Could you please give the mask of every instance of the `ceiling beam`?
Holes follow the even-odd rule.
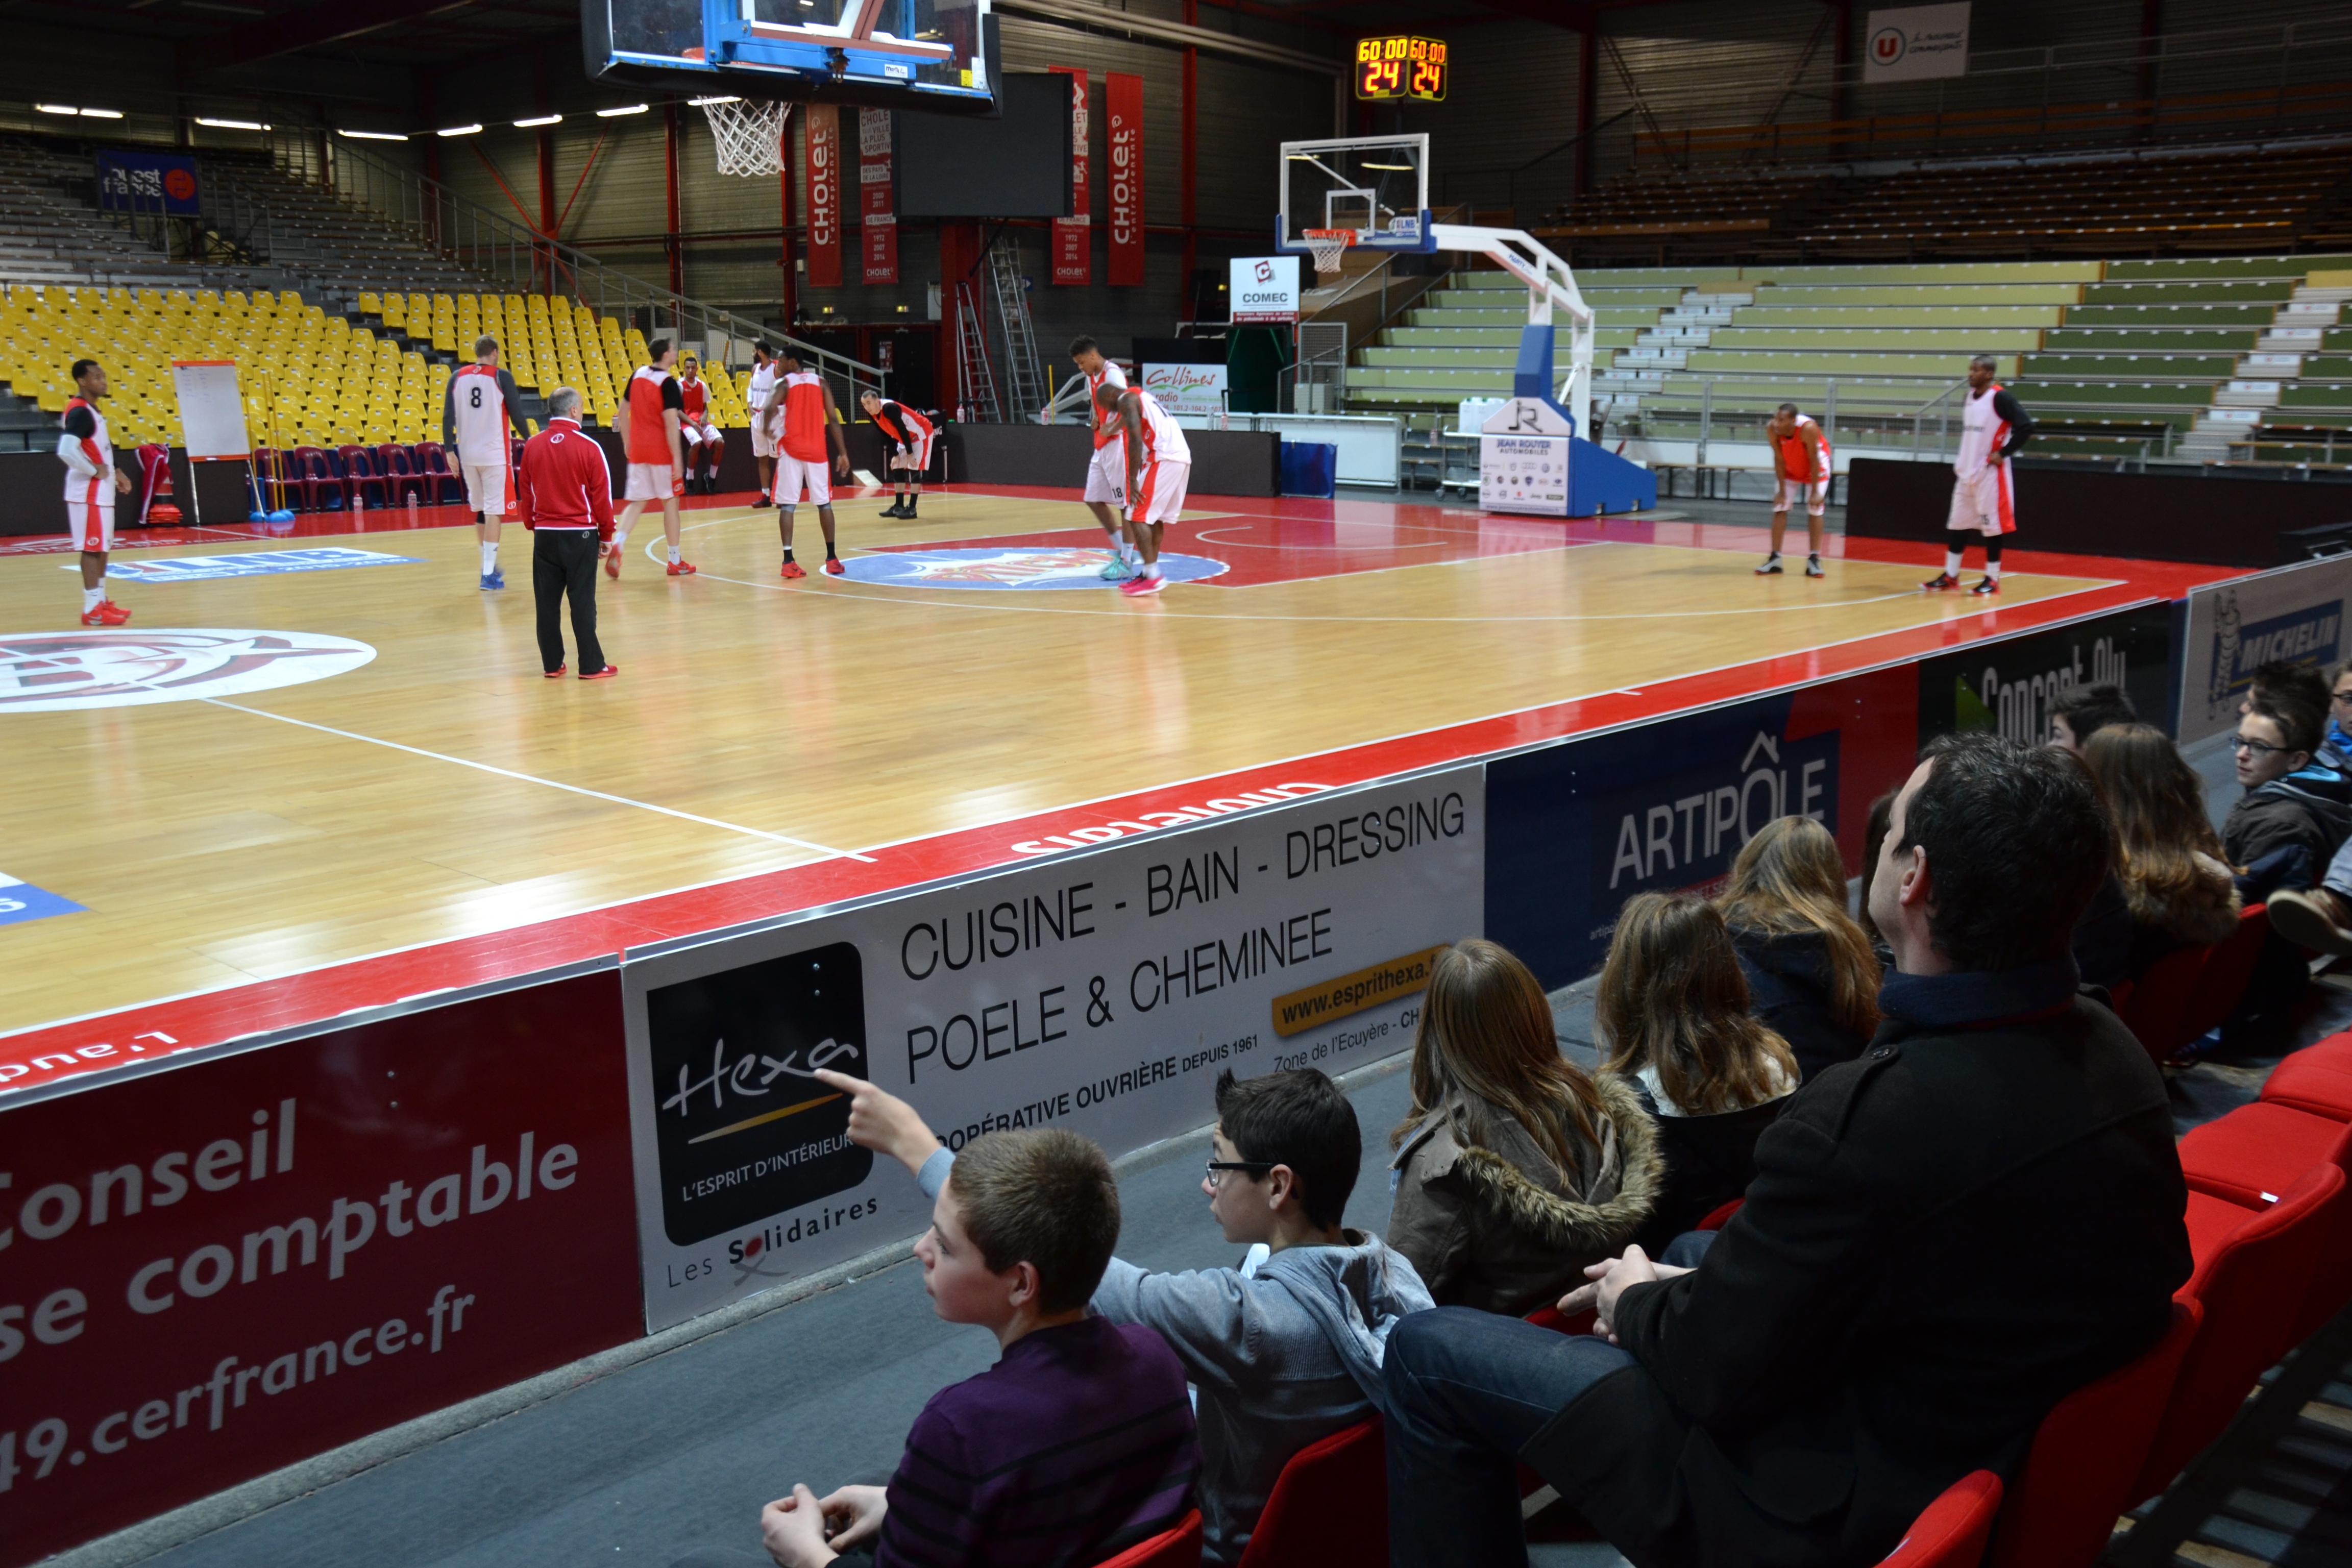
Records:
[[[467,7],[473,0],[314,0],[311,4],[179,45],[175,56],[176,73],[184,80],[352,38],[412,21]]]

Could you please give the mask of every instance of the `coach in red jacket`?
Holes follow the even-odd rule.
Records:
[[[605,661],[595,631],[595,565],[614,533],[609,469],[600,444],[583,433],[579,423],[580,393],[560,386],[549,397],[549,427],[527,441],[514,481],[523,521],[534,535],[533,576],[538,636],[546,679],[559,679],[567,672],[560,617],[562,601],[568,593],[584,680],[614,678],[619,668]]]

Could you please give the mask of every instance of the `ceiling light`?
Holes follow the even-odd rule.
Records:
[[[437,132],[437,135],[446,138],[478,133],[485,128],[479,123],[467,125],[442,129]]]
[[[117,110],[85,107],[80,109],[79,112],[83,117],[119,120],[123,118],[123,112]]]
[[[237,120],[200,117],[195,117],[194,123],[201,126],[254,132],[269,130],[273,128],[266,123]]]
[[[369,131],[350,130],[340,130],[339,134],[347,138],[355,139],[404,142],[410,139],[406,134]]]
[[[741,99],[733,96],[708,97],[688,100],[689,107],[704,107],[739,102]]]
[[[55,104],[37,103],[35,107],[38,112],[60,115],[72,116],[80,112],[76,107]]]
[[[1413,172],[1415,166],[1408,163],[1388,163],[1366,162],[1360,166],[1366,169],[1402,172]]]
[[[535,128],[559,123],[563,117],[558,113],[550,114],[514,121],[513,125],[518,128]]]
[[[640,103],[635,105],[601,109],[595,111],[598,118],[613,118],[647,112],[649,104]]]

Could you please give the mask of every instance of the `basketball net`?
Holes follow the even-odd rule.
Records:
[[[1349,229],[1311,229],[1302,230],[1302,237],[1311,249],[1316,271],[1320,275],[1336,274],[1341,270],[1345,250],[1356,243],[1356,231]]]
[[[783,167],[783,136],[791,104],[783,101],[736,99],[708,100],[701,104],[716,142],[718,172],[723,175],[759,177],[782,174]]]

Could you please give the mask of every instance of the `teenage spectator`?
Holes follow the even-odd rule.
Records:
[[[2235,743],[2236,774],[2244,793],[2225,819],[2222,836],[2228,859],[2248,875],[2241,889],[2252,899],[2278,887],[2310,887],[2352,829],[2352,797],[2341,774],[2312,763],[2323,726],[2322,711],[2295,691],[2281,690],[2263,699],[2240,718]]]
[[[984,1134],[952,1157],[938,1146],[932,1226],[915,1246],[926,1289],[941,1319],[990,1328],[1004,1352],[993,1368],[936,1394],[911,1426],[898,1470],[887,1487],[845,1486],[821,1499],[802,1484],[761,1511],[762,1540],[780,1568],[815,1568],[852,1547],[871,1546],[877,1565],[966,1565],[1002,1562],[1092,1563],[1175,1526],[1193,1506],[1194,1426],[1181,1368],[1157,1336],[1091,1315],[1087,1305],[1118,1238],[1118,1184],[1100,1148],[1070,1131],[1050,1128]],[[699,1551],[676,1568],[719,1568],[755,1560],[744,1552]]]
[[[2128,977],[2137,978],[2159,958],[2182,947],[2216,944],[2237,929],[2240,900],[2207,811],[2202,781],[2162,731],[2147,724],[2107,725],[2096,732],[2083,755],[2107,804],[2117,837],[2120,872],[2132,927]]]
[[[2068,937],[2112,858],[2110,831],[2086,772],[2048,750],[1973,733],[1932,754],[1904,785],[1871,889],[1874,912],[1897,959],[1879,1000],[1887,1017],[1868,1054],[1807,1084],[1760,1142],[1747,1202],[1688,1270],[1657,1267],[1634,1248],[1560,1306],[1595,1309],[1605,1333],[1579,1337],[1448,1307],[1406,1320],[1391,1337],[1384,1364],[1391,1560],[1400,1568],[1480,1568],[1525,1563],[1517,1466],[1523,1459],[1633,1562],[1818,1568],[1879,1561],[1943,1489],[1979,1467],[2012,1472],[2042,1418],[2058,1400],[2140,1356],[2167,1332],[2173,1292],[2190,1274],[2184,1190],[2165,1084],[2144,1051],[2109,1010],[2077,996]]]
[[[2119,685],[2104,682],[2074,686],[2048,702],[2053,744],[2079,756],[2092,735],[2106,726],[2137,721],[2137,712]]]
[[[1833,837],[1819,823],[1801,816],[1770,821],[1741,848],[1717,905],[1730,931],[1757,1017],[1789,1045],[1804,1080],[1859,1054],[1878,1025],[1875,995],[1883,976],[1869,937],[1848,912],[1843,863]]]
[[[2332,741],[2333,687],[2337,683],[2315,667],[2284,659],[2265,661],[2253,671],[2239,709],[2242,717],[2260,705],[2274,705],[2281,695],[2288,695],[2319,711],[2323,716],[2319,743],[2313,749],[2313,767],[2352,777],[2352,759]]]
[[[1630,1086],[1614,1078],[1592,1079],[1559,1053],[1549,1004],[1536,977],[1508,951],[1490,942],[1469,939],[1440,954],[1423,1001],[1411,1066],[1412,1107],[1391,1135],[1394,1198],[1387,1240],[1411,1261],[1435,1301],[1520,1316],[1580,1283],[1585,1265],[1619,1251],[1653,1211],[1664,1170],[1651,1118]]]
[[[1658,1136],[1665,1164],[1664,1190],[1642,1236],[1653,1241],[1668,1240],[1746,1189],[1753,1175],[1755,1145],[1800,1082],[1800,1068],[1784,1040],[1750,1014],[1751,999],[1728,929],[1716,907],[1686,897],[1647,892],[1634,897],[1621,910],[1596,994],[1595,1026],[1610,1052],[1607,1069],[1632,1079],[1658,1120]]]
[[[1157,1330],[1198,1393],[1200,1484],[1207,1562],[1226,1564],[1239,1560],[1282,1468],[1298,1449],[1377,1413],[1382,1394],[1381,1363],[1391,1331],[1402,1317],[1433,1305],[1411,1263],[1370,1234],[1341,1228],[1341,1215],[1361,1163],[1360,1134],[1352,1105],[1323,1072],[1295,1068],[1237,1081],[1228,1068],[1215,1083],[1218,1119],[1202,1189],[1226,1241],[1253,1247],[1244,1268],[1154,1275],[1113,1257],[1090,1303],[1101,1321]],[[848,1134],[854,1142],[899,1158],[931,1193],[949,1173],[950,1158],[909,1105],[861,1079],[821,1070],[820,1079],[854,1097]],[[1031,1551],[1024,1544],[1018,1561],[1090,1561]]]
[[[2352,660],[2343,660],[2331,665],[2326,672],[2329,692],[2329,717],[2325,738],[2325,745],[2340,756],[2352,758],[2352,728],[2347,728],[2346,721],[2352,718]]]

